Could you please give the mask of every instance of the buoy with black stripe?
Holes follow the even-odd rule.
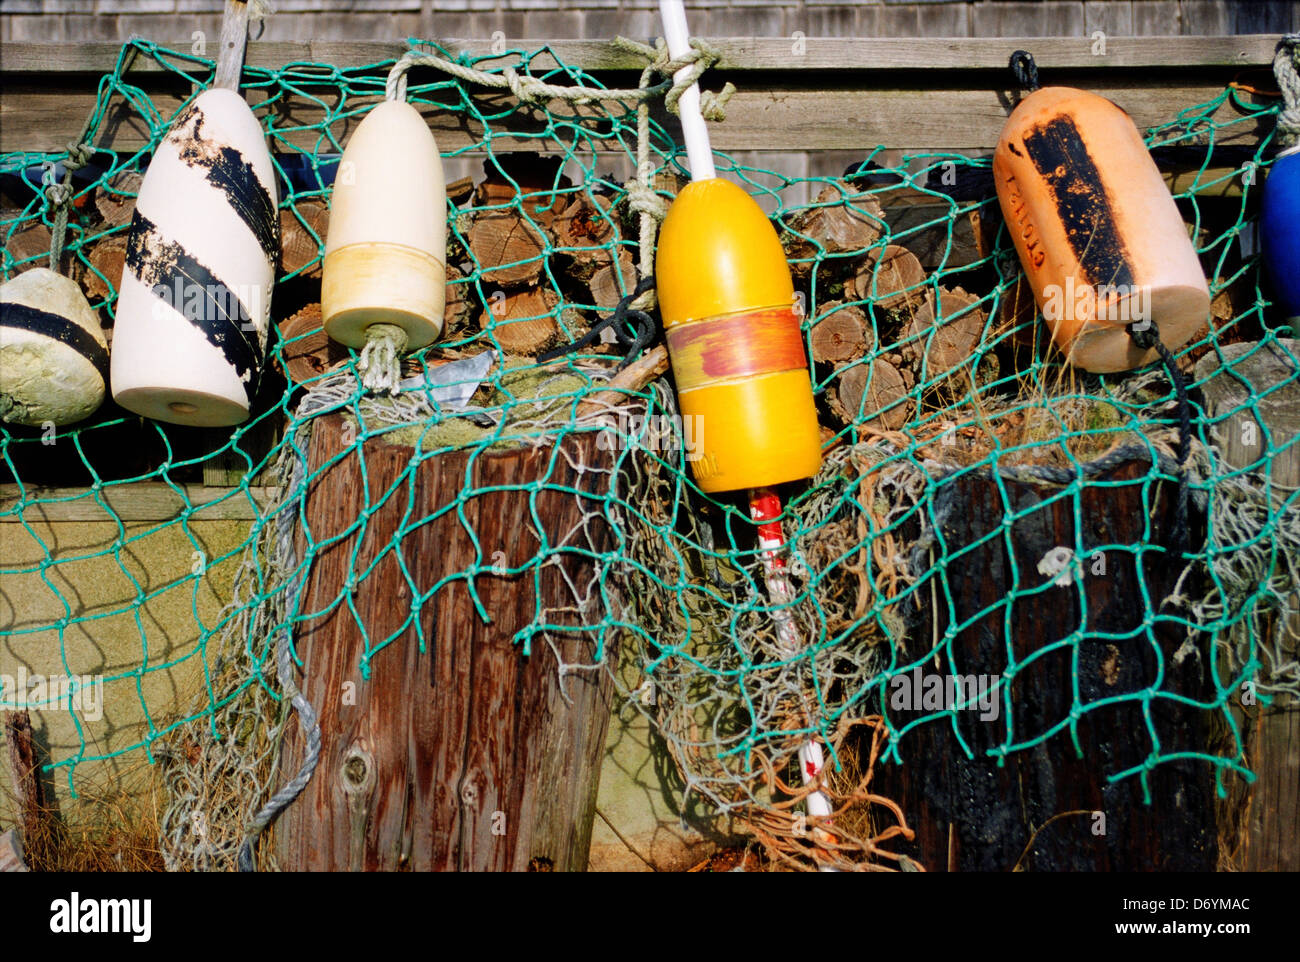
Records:
[[[1176,351],[1207,321],[1210,303],[1208,285],[1182,217],[1136,126],[1124,111],[1108,99],[1077,89],[1045,86],[1027,95],[1011,114],[1001,134],[992,162],[997,194],[1011,236],[1054,341],[1072,365],[1096,373],[1127,371],[1158,359],[1154,344],[1131,336],[1130,329],[1149,330],[1152,322],[1166,348]]]
[[[51,270],[39,267],[25,272],[0,286],[0,421],[31,426],[74,424],[95,412],[104,400],[109,371],[107,342],[98,317],[75,282]]]
[[[125,409],[156,420],[195,426],[228,426],[247,419],[262,369],[279,237],[275,174],[261,127],[242,97],[230,89],[211,89],[199,95],[180,116],[154,154],[141,186],[130,231],[115,321],[111,376],[114,400]]]
[[[346,146],[334,185],[322,280],[322,323],[327,335],[347,346],[363,350],[360,366],[363,382],[368,389],[396,392],[399,355],[431,344],[440,336],[443,323],[446,279],[446,198],[440,153],[429,127],[415,107],[399,98],[377,105],[360,124]]]

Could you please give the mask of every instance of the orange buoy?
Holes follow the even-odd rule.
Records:
[[[813,476],[821,464],[821,446],[813,395],[789,268],[776,232],[758,204],[739,186],[715,177],[691,182],[677,195],[662,225],[656,261],[658,297],[682,415],[690,420],[696,449],[689,454],[697,483],[704,492],[717,492],[768,486]]]
[[[1097,373],[1127,371],[1158,359],[1153,340],[1144,347],[1129,332],[1155,329],[1166,348],[1177,351],[1207,319],[1210,303],[1208,285],[1182,217],[1135,125],[1123,110],[1105,98],[1074,88],[1048,87],[1036,90],[1021,101],[1005,124],[992,162],[997,194],[1016,249],[1054,341],[1072,365]]]

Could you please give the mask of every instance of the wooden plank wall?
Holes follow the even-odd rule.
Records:
[[[744,39],[718,42],[725,58],[707,80],[710,88],[732,79],[739,89],[730,102],[726,121],[713,126],[714,147],[726,151],[861,151],[876,146],[991,151],[1006,115],[1012,86],[1006,63],[1010,52],[1024,45],[1038,58],[1045,82],[1083,86],[1114,98],[1142,127],[1169,120],[1184,108],[1212,98],[1246,69],[1267,67],[1277,35],[1224,38],[1168,38],[1154,45],[1144,38],[1113,38],[1100,55],[1090,38],[895,40],[810,39],[794,55],[786,40]],[[10,44],[5,47],[0,104],[0,151],[61,150],[78,132],[95,103],[97,77],[116,61],[117,44]],[[402,43],[253,43],[249,45],[248,64],[267,67],[300,60],[356,67],[399,54]],[[605,42],[593,41],[551,42],[559,59],[586,68],[608,83],[634,85],[638,62]],[[166,117],[191,92],[189,84],[145,61],[130,74]],[[97,145],[131,152],[146,143],[147,125],[125,104],[118,106]],[[482,135],[460,116],[430,106],[425,112],[444,152],[476,144]],[[277,126],[309,125],[324,116],[320,103],[303,95],[279,101]],[[523,107],[510,123],[511,130],[543,129],[545,118]],[[293,145],[310,150],[317,142],[317,131],[304,130],[286,137]],[[1250,142],[1262,133],[1250,124],[1238,124],[1224,136]],[[338,92],[304,80],[305,91],[333,105]],[[490,40],[451,45],[478,56],[490,50]],[[478,94],[488,111],[509,102],[510,96]],[[557,113],[604,114],[604,108],[555,106]],[[342,142],[356,117],[336,121],[331,131]],[[677,121],[660,112],[659,119],[674,134]],[[543,145],[531,139],[520,143],[533,150]],[[520,42],[533,50],[547,41]]]
[[[930,0],[779,0],[768,4],[746,0],[686,0],[692,28],[703,37],[788,36],[799,30],[809,37],[1073,36],[1100,29],[1114,35],[1219,35],[1284,32],[1300,28],[1295,0]],[[509,38],[547,36],[605,40],[617,34],[646,39],[660,32],[655,0],[498,0],[281,0],[258,38],[267,40],[350,39],[373,36],[484,38],[499,30]],[[195,29],[216,36],[223,0],[6,0],[0,12],[0,41],[75,41],[120,40],[134,34],[162,40],[189,40]]]

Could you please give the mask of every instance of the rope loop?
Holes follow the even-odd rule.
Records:
[[[1018,84],[1022,89],[1030,92],[1040,89],[1041,85],[1039,79],[1037,66],[1032,54],[1024,50],[1017,50],[1011,55],[1009,66]]]
[[[46,196],[52,210],[56,213],[67,205],[71,199],[72,193],[70,185],[64,182],[57,182],[49,185],[46,189]]]
[[[647,215],[657,222],[662,222],[667,213],[667,205],[664,200],[654,189],[650,184],[642,183],[639,179],[628,184],[627,191],[629,209],[634,213]]]
[[[665,108],[676,116],[679,112],[678,102],[684,92],[699,81],[703,74],[721,60],[722,54],[717,48],[698,38],[690,38],[691,52],[677,59],[668,57],[666,43],[661,39],[657,42],[656,55],[652,65],[657,73],[672,78],[672,85],[664,97]],[[719,92],[701,90],[701,112],[707,120],[720,121],[725,120],[725,106],[737,88],[728,81]],[[687,70],[680,76],[676,76],[680,70]]]
[[[1300,142],[1300,33],[1285,35],[1277,45],[1273,63],[1274,74],[1283,97],[1284,106],[1278,115],[1276,125],[1279,142],[1285,148]]]
[[[519,65],[506,66],[499,72],[486,72],[454,62],[432,52],[411,49],[404,54],[391,67],[386,83],[386,97],[389,101],[406,99],[407,73],[414,66],[429,66],[467,82],[499,90],[509,90],[522,102],[541,107],[551,100],[563,100],[576,104],[607,101],[643,101],[659,95],[669,89],[669,83],[646,87],[620,89],[551,84],[530,75],[519,73]]]

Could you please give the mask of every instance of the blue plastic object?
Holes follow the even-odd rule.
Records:
[[[1264,186],[1263,207],[1260,223],[1262,256],[1278,303],[1286,320],[1293,325],[1300,320],[1300,145],[1296,145],[1279,155]]]

